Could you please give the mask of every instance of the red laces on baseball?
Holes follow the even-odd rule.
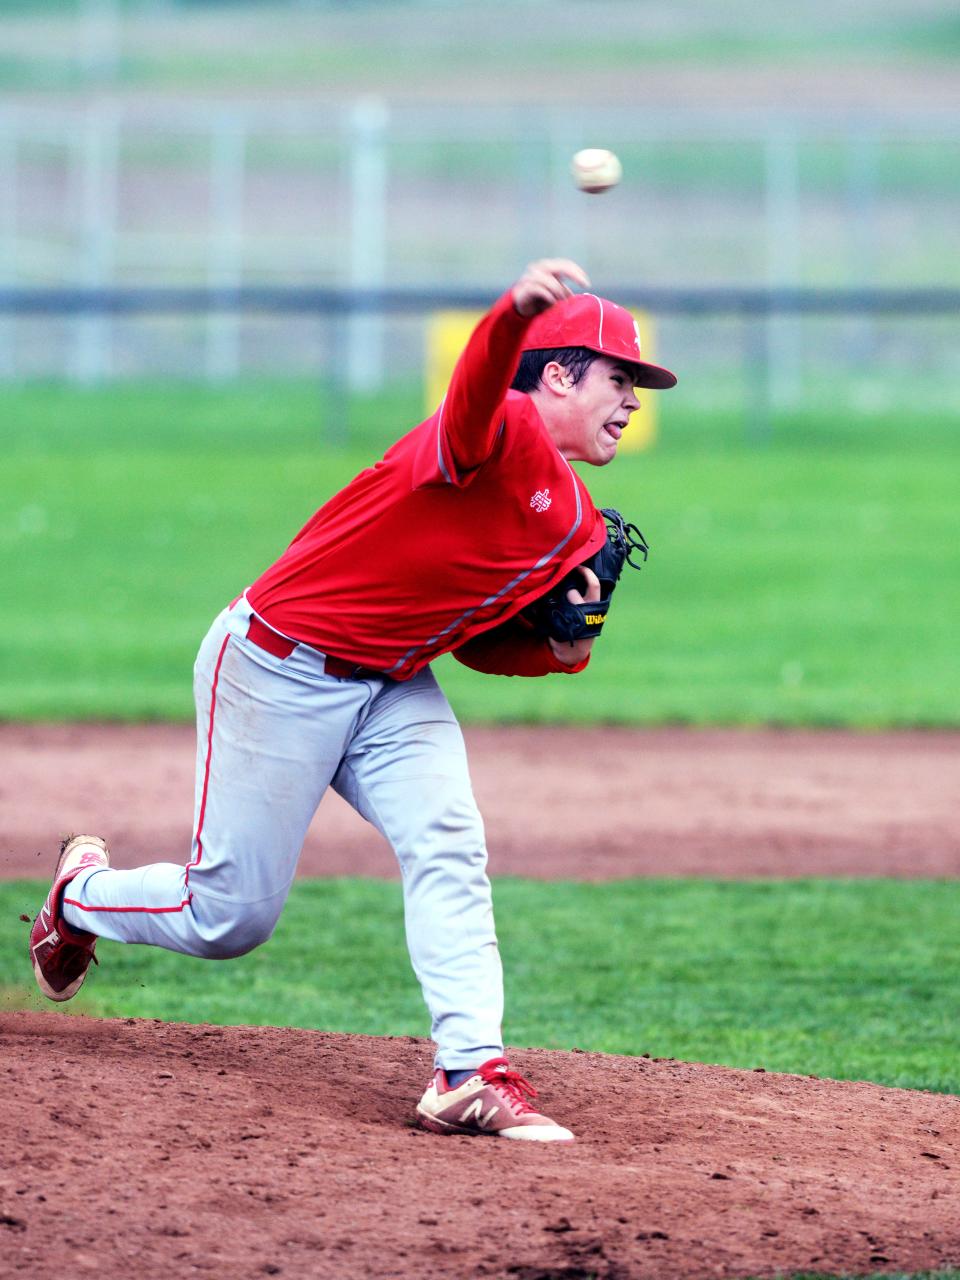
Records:
[[[484,1081],[505,1094],[508,1100],[514,1104],[519,1114],[533,1112],[534,1108],[529,1105],[527,1098],[534,1098],[538,1095],[534,1087],[517,1071],[509,1068],[506,1059],[494,1059],[482,1066],[478,1073]]]

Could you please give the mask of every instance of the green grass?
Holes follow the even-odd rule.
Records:
[[[641,175],[647,196],[660,192],[673,200],[681,190],[692,200],[742,199],[752,202],[759,199],[766,181],[766,139],[636,138],[612,138],[627,174]],[[549,169],[560,159],[545,141],[495,135],[490,138],[394,138],[390,148],[390,181],[402,184],[442,182],[497,187],[508,193],[512,182],[534,179],[546,189],[550,183]],[[952,137],[905,141],[881,139],[870,148],[870,179],[880,200],[923,198],[948,221],[960,186],[960,147]],[[256,133],[245,150],[249,170],[259,175],[300,173],[332,175],[345,163],[346,145],[342,138]],[[799,184],[805,199],[844,202],[850,199],[850,185],[859,154],[851,140],[800,136],[797,141]],[[206,175],[210,164],[209,143],[202,137],[130,134],[121,139],[120,163],[127,172]],[[912,272],[896,277],[906,283],[949,284],[953,279],[950,261],[945,261],[941,240],[934,245],[901,243],[900,253],[913,252],[918,263]],[[46,140],[27,138],[19,145],[22,161],[39,167],[50,161]],[[16,69],[0,56],[0,88],[15,81]],[[843,282],[846,272],[829,262],[829,283]],[[806,264],[808,271],[821,265],[822,245]]]
[[[639,576],[628,570],[589,670],[580,677],[525,681],[482,677],[445,658],[437,668],[457,710],[467,719],[879,726],[960,724],[956,637],[960,614],[960,510],[955,491],[960,445],[955,414],[873,414],[819,408],[777,421],[771,442],[752,448],[736,412],[700,409],[679,396],[663,406],[662,441],[648,454],[623,456],[605,471],[582,470],[598,503],[617,506],[638,522],[652,545],[651,561]],[[352,406],[349,447],[336,443],[334,403],[309,384],[259,384],[218,391],[190,386],[131,386],[81,393],[54,386],[6,391],[3,396],[0,549],[4,564],[4,627],[0,636],[0,718],[190,718],[192,659],[212,616],[277,556],[310,513],[422,413],[419,388],[401,387]]]
[[[767,180],[767,141],[763,136],[725,139],[679,138],[638,139],[627,135],[612,138],[627,174],[641,175],[648,197],[660,192],[673,199],[682,190],[690,200],[760,199]],[[402,184],[441,182],[497,187],[508,193],[512,183],[534,179],[547,189],[551,165],[566,164],[546,140],[493,133],[490,138],[392,138],[389,156],[391,181]],[[880,200],[924,198],[948,220],[960,186],[959,148],[955,138],[933,138],[904,141],[882,137],[869,145],[869,179]],[[331,176],[346,162],[346,144],[343,138],[254,133],[246,150],[246,163],[256,175],[301,173]],[[805,199],[845,202],[851,198],[851,184],[864,142],[859,137],[834,139],[801,134],[797,139],[798,183]],[[206,175],[210,164],[209,143],[202,137],[132,134],[121,138],[120,162],[126,171]],[[953,279],[939,240],[935,246],[900,244],[901,252],[913,251],[922,265],[922,273],[899,277],[910,283],[946,284]],[[26,137],[19,147],[23,162],[41,166],[50,161],[47,141]],[[30,82],[25,69],[0,55],[0,89]],[[846,273],[833,268],[830,283],[843,282]],[[75,87],[82,87],[83,77],[79,69],[74,72]]]
[[[653,880],[582,884],[500,879],[493,889],[508,990],[505,1036],[509,1043],[663,1057],[877,1082],[896,1086],[960,1093],[956,1030],[960,1016],[960,939],[956,931],[960,884],[947,881],[846,881],[748,882]],[[271,943],[234,962],[207,962],[149,948],[100,943],[101,965],[70,1009],[100,1015],[253,1025],[293,1025],[381,1035],[429,1034],[429,1027],[405,952],[399,884],[369,880],[298,881]],[[0,885],[0,980],[6,1008],[45,1005],[33,992],[25,954],[27,926],[16,918],[34,912],[47,886],[23,881]]]
[[[155,5],[121,3],[136,37],[137,13],[153,12],[150,42],[135,38],[121,45],[120,83],[249,90],[322,84],[343,86],[345,92],[362,85],[388,92],[397,84],[423,82],[440,68],[456,70],[467,87],[486,85],[491,74],[532,74],[546,66],[568,80],[587,68],[630,80],[639,64],[750,65],[765,61],[790,67],[815,60],[832,64],[944,60],[957,55],[960,33],[955,16],[945,2],[917,11],[903,3],[872,6],[869,12],[819,5],[807,6],[803,20],[756,5],[731,14],[708,5],[684,7],[679,21],[661,25],[631,5],[620,5],[615,21],[573,25],[579,11],[561,2],[546,12],[542,4],[495,5],[481,41],[475,24],[454,21],[456,5],[371,3],[331,6],[334,12],[305,15],[293,5],[181,1],[164,22],[156,21]],[[68,50],[37,41],[37,49],[20,55],[26,74],[12,77],[8,86],[19,88],[25,82],[70,83],[71,61]],[[9,17],[46,14],[67,24],[77,7],[49,0],[2,0],[0,12]],[[259,50],[230,38],[233,24],[260,9],[278,19]],[[193,16],[220,12],[228,38],[203,44],[195,34]],[[401,25],[390,20],[399,9],[405,20]]]
[[[811,1272],[795,1273],[782,1276],[779,1280],[960,1280],[960,1270],[950,1269],[944,1270],[903,1273],[877,1272],[868,1274],[860,1273],[845,1273],[841,1276],[836,1273]],[[746,1277],[741,1280],[770,1280],[770,1277]]]

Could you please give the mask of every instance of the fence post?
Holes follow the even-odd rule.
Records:
[[[13,110],[6,110],[0,117],[0,281],[7,287],[15,287],[17,274],[18,167],[18,140],[16,115]],[[16,376],[16,320],[14,316],[4,316],[0,321],[0,379],[10,379]]]
[[[207,286],[229,296],[237,294],[242,280],[243,205],[246,155],[246,121],[239,112],[231,111],[216,116],[212,127],[209,183],[210,201],[209,250],[207,269]],[[239,371],[239,349],[240,319],[236,311],[211,311],[207,320],[206,374],[208,381],[221,382],[235,378]]]
[[[849,243],[850,284],[857,288],[875,284],[877,231],[876,218],[877,138],[861,131],[848,137],[847,196]],[[851,363],[861,363],[871,356],[875,345],[876,327],[873,315],[865,314],[854,320],[854,328],[848,348]]]
[[[82,0],[78,18],[82,23],[79,45],[80,58],[83,75],[92,80],[115,80],[119,55],[120,33],[120,16],[118,0]]]
[[[754,313],[746,306],[741,311],[743,354],[745,423],[745,436],[749,443],[764,444],[769,442],[771,435],[771,382],[769,364],[769,327],[772,319],[769,308],[761,314]]]
[[[113,273],[116,229],[117,181],[119,138],[118,107],[107,99],[93,103],[83,118],[79,137],[80,155],[80,257],[78,267],[78,283],[87,289],[98,290],[109,287]],[[112,324],[105,314],[91,314],[78,318],[76,325],[71,377],[83,385],[97,383],[110,376],[112,369]]]
[[[797,288],[801,282],[800,227],[798,193],[798,150],[796,136],[791,128],[781,123],[768,134],[766,145],[766,167],[767,277],[771,288]],[[781,407],[795,404],[801,396],[801,328],[797,317],[774,317],[768,314],[766,325],[766,338],[768,349],[767,371],[769,379],[768,400],[775,406]]]
[[[384,285],[386,271],[386,205],[387,165],[385,135],[389,120],[389,108],[380,98],[364,98],[355,103],[350,114],[351,146],[350,166],[352,203],[349,278],[352,288],[378,289]],[[348,316],[346,363],[347,384],[351,391],[372,391],[381,387],[383,376],[384,320],[375,313]]]

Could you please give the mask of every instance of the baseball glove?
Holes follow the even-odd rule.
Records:
[[[601,599],[576,605],[566,598],[571,587],[583,593],[584,579],[579,567],[569,572],[544,595],[521,612],[532,624],[539,636],[572,643],[582,638],[596,637],[600,634],[608,613],[612,595],[626,563],[639,570],[648,557],[648,545],[639,529],[633,523],[627,523],[617,510],[604,508],[601,512],[607,527],[607,542],[581,566],[591,569],[600,581]],[[635,555],[642,556],[642,561],[634,560]]]

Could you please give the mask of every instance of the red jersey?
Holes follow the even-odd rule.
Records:
[[[548,643],[511,618],[604,544],[607,530],[585,486],[555,446],[529,395],[509,391],[529,319],[518,315],[508,291],[478,325],[456,367],[446,397],[436,413],[397,441],[373,467],[364,470],[314,514],[284,553],[246,592],[249,602],[277,631],[338,657],[404,681],[444,652],[463,648],[457,657],[480,670],[532,675],[575,670],[557,662]]]

